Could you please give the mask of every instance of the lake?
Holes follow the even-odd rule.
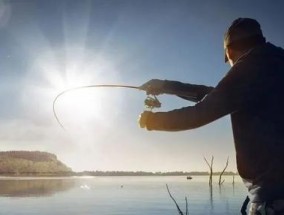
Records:
[[[167,183],[171,193],[181,208],[185,213],[185,196],[188,200],[188,209],[190,215],[219,215],[240,214],[240,210],[243,202],[247,194],[246,190],[239,177],[235,177],[235,185],[232,184],[232,176],[224,176],[225,182],[220,188],[217,184],[219,177],[214,177],[212,191],[208,185],[208,176],[193,176],[193,180],[187,180],[185,176],[135,176],[127,177],[118,176],[114,177],[78,177],[50,178],[0,177],[0,214],[3,215],[174,215],[178,214],[176,207],[169,195],[166,188]]]

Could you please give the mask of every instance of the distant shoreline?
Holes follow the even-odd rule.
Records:
[[[158,171],[154,172],[140,171],[101,171],[97,170],[93,171],[84,171],[76,172],[59,160],[58,160],[56,155],[48,152],[38,151],[0,151],[0,176],[17,177],[57,177],[80,176],[188,176],[205,176],[209,175],[209,172],[203,171],[192,171],[188,172],[182,171],[174,171],[164,172]],[[223,172],[223,175],[238,175],[231,171]],[[212,175],[220,175],[222,172],[216,172]]]
[[[63,177],[84,176],[112,176],[110,177],[119,176],[171,176],[207,176],[210,174],[207,172],[178,172],[180,171],[172,172],[147,172],[139,171],[135,172],[127,171],[84,171],[82,172],[70,172],[66,173],[62,172],[56,173],[22,173],[18,174],[10,173],[0,173],[0,176],[7,177]],[[238,175],[237,173],[231,172],[226,172],[222,175],[226,176],[225,175],[229,176]],[[222,172],[216,172],[212,175],[214,176],[218,176]]]
[[[85,171],[81,172],[77,172],[76,175],[79,176],[206,176],[210,174],[207,172],[196,172],[198,171],[190,172],[175,171],[171,172],[153,172],[135,171]],[[236,173],[232,172],[226,172],[222,175],[236,175]],[[220,175],[221,172],[216,172],[212,175]]]

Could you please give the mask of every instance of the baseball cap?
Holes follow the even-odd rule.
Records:
[[[260,24],[254,19],[248,18],[239,18],[235,20],[234,20],[231,25],[226,32],[224,36],[224,48],[235,43],[240,42],[246,40],[258,38],[256,39],[260,39],[259,38],[263,40],[264,39]],[[228,59],[225,52],[225,63],[226,61],[227,63]]]

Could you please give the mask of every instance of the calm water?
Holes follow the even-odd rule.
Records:
[[[185,211],[185,197],[188,197],[189,209],[189,215],[206,215],[212,214],[220,215],[239,214],[240,208],[247,194],[245,188],[239,178],[235,179],[235,186],[232,185],[232,176],[225,177],[226,180],[220,189],[218,185],[214,185],[212,191],[209,189],[207,176],[194,176],[192,180],[186,180],[185,176],[155,177],[101,177],[77,178],[0,178],[0,214],[7,215],[176,215],[178,213],[174,204],[167,192],[166,185],[167,183],[172,194],[175,198],[182,210]],[[217,178],[214,178],[214,184],[217,184]]]

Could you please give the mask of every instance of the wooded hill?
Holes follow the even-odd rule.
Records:
[[[56,155],[50,153],[37,151],[7,151],[5,152],[0,152],[0,174],[3,175],[67,175],[73,173],[71,169],[57,159]]]

